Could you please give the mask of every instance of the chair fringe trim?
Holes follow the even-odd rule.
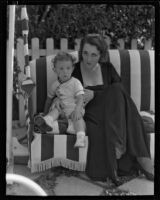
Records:
[[[63,158],[52,158],[47,160],[46,160],[39,163],[32,163],[31,167],[31,171],[32,173],[36,172],[40,172],[44,171],[53,167],[61,166],[72,170],[79,171],[85,171],[86,163],[82,162],[75,161]]]

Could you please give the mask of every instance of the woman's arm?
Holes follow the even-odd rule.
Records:
[[[85,87],[84,92],[84,105],[85,105],[94,98],[94,91],[90,89],[86,89]],[[88,88],[88,87],[87,86],[87,88]]]

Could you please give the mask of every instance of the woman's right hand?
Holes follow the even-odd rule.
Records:
[[[94,92],[92,90],[88,89],[84,89],[84,103],[85,105],[94,98]]]

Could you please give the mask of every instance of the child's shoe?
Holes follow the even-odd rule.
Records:
[[[41,115],[37,115],[39,116],[35,116],[34,121],[34,122],[38,127],[40,129],[41,133],[46,133],[50,131],[52,131],[52,127],[49,126]]]
[[[85,141],[85,134],[77,134],[77,137],[76,142],[74,146],[74,147],[79,148],[84,148],[86,146]]]

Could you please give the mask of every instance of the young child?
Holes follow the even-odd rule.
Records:
[[[57,75],[57,80],[53,82],[49,91],[48,92],[47,98],[45,104],[44,112],[44,116],[36,116],[34,120],[36,125],[37,125],[42,132],[46,131],[51,131],[52,129],[51,125],[52,125],[54,121],[58,119],[60,117],[67,117],[67,119],[71,119],[73,122],[74,128],[76,132],[77,139],[76,140],[75,147],[85,147],[85,123],[83,119],[84,112],[83,103],[83,96],[84,92],[83,87],[80,81],[72,76],[72,74],[74,67],[73,65],[75,60],[74,59],[69,53],[63,52],[59,52],[52,61],[53,65],[53,69]],[[54,97],[54,102],[53,100]]]

